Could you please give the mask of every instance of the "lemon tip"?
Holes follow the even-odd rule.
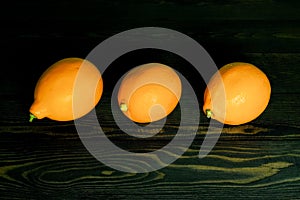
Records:
[[[129,109],[128,108],[127,104],[123,103],[121,103],[120,106],[120,110],[124,112],[125,112]]]

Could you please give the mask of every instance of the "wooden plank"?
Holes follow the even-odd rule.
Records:
[[[111,195],[115,198],[132,198],[136,199],[147,198],[164,198],[168,199],[175,198],[181,199],[182,196],[189,199],[202,198],[220,199],[224,198],[243,199],[263,198],[297,199],[299,194],[297,189],[300,185],[299,160],[299,139],[294,141],[288,140],[267,141],[259,140],[252,141],[248,139],[245,141],[237,139],[228,141],[219,141],[211,153],[203,159],[198,159],[199,141],[194,143],[187,152],[174,163],[167,167],[151,173],[138,174],[121,172],[105,166],[93,158],[82,145],[78,139],[69,139],[64,136],[44,135],[33,132],[25,133],[2,133],[0,149],[1,155],[0,173],[1,199],[43,198],[50,199],[60,198],[69,199],[92,198],[106,198]],[[140,149],[151,149],[156,147],[139,145]],[[158,162],[154,158],[153,162]]]
[[[134,26],[126,21],[123,23],[119,23],[115,26],[111,27],[111,23],[99,26],[96,22],[91,21],[77,22],[79,21],[63,22],[53,20],[50,24],[43,22],[37,22],[33,24],[21,24],[15,27],[14,23],[8,25],[7,32],[4,32],[6,40],[0,41],[9,48],[17,42],[20,48],[24,45],[28,48],[28,44],[41,45],[41,42],[50,46],[61,44],[62,48],[65,48],[63,43],[71,45],[75,42],[83,48],[89,44],[92,48],[99,43],[113,35],[132,28],[151,26],[173,29],[181,32],[193,38],[206,47],[217,50],[218,48],[235,49],[245,52],[259,52],[272,53],[286,52],[291,53],[299,52],[299,41],[300,35],[299,20],[237,20],[228,20],[224,19],[216,20],[209,20],[200,18],[198,19],[188,19],[184,21],[181,19],[170,19],[163,21],[158,21],[154,26],[153,21],[148,21],[135,22]],[[72,28],[80,25],[81,28],[75,31]]]
[[[97,198],[172,199],[191,199],[204,198],[221,199],[225,197],[235,199],[271,198],[286,199],[297,199],[300,176],[299,171],[299,107],[296,102],[299,98],[299,93],[275,93],[272,97],[269,107],[258,119],[251,123],[241,126],[225,126],[219,141],[211,153],[205,159],[198,159],[197,156],[208,125],[208,120],[202,115],[196,139],[185,155],[168,167],[155,172],[144,174],[123,173],[107,167],[95,160],[84,148],[77,135],[73,122],[60,123],[48,120],[36,121],[32,124],[28,123],[28,109],[31,102],[14,96],[1,97],[1,112],[7,115],[1,115],[0,144],[0,187],[2,199],[47,198],[52,199],[64,197],[66,199]],[[165,132],[152,140],[128,142],[128,138],[121,135],[108,113],[110,99],[104,96],[97,110],[104,118],[103,129],[111,134],[111,139],[117,141],[120,146],[136,151],[155,150],[170,141],[176,132],[177,112],[173,113],[174,119],[169,120]]]
[[[276,94],[283,93],[300,93],[300,88],[298,87],[300,83],[299,72],[299,64],[300,58],[299,53],[275,53],[253,52],[240,52],[240,50],[230,50],[225,54],[221,54],[226,49],[220,48],[216,51],[208,51],[219,68],[228,63],[239,61],[252,63],[264,71],[270,80],[272,88],[272,93]],[[131,68],[147,62],[160,62],[168,65],[174,68],[184,75],[196,90],[197,95],[202,95],[202,91],[204,91],[205,84],[201,76],[190,63],[174,54],[155,50],[151,52],[147,51],[142,51],[139,53],[129,54],[122,58],[117,59],[105,72],[104,79],[106,85],[104,89],[110,91],[118,79]],[[5,94],[9,93],[13,94],[17,92],[27,99],[32,98],[33,90],[38,79],[45,69],[56,61],[64,57],[68,57],[73,55],[69,54],[64,56],[55,56],[46,59],[46,51],[45,55],[35,60],[34,59],[27,64],[28,57],[12,63],[13,67],[4,69],[2,76],[1,93]],[[22,73],[16,73],[15,66],[23,66]],[[44,56],[46,64],[41,64],[43,63],[42,59]],[[26,62],[26,65],[22,65],[21,61]]]
[[[191,0],[182,2],[178,0],[168,1],[88,1],[80,5],[75,1],[47,1],[39,2],[29,1],[10,1],[5,9],[0,14],[2,24],[1,45],[4,49],[1,72],[0,118],[0,199],[299,199],[300,175],[300,121],[298,99],[300,98],[299,55],[300,21],[299,0],[283,1],[256,0],[202,1]],[[195,139],[187,151],[177,160],[167,167],[154,172],[138,174],[122,172],[106,166],[94,158],[86,149],[79,138],[74,122],[57,122],[46,119],[29,123],[28,110],[33,100],[33,92],[35,84],[41,73],[55,61],[64,57],[73,56],[84,57],[103,40],[121,31],[144,26],[156,26],[174,29],[190,36],[204,46],[219,67],[230,62],[241,61],[253,63],[262,69],[270,79],[272,87],[272,96],[267,109],[256,120],[241,126],[224,126],[221,136],[212,151],[203,159],[198,158],[199,150],[206,135],[209,121],[202,113]],[[113,87],[113,83],[124,71],[120,70],[125,64],[129,68],[140,62],[155,60],[169,64],[186,75],[196,91],[200,108],[202,104],[202,96],[205,86],[202,80],[187,63],[174,55],[148,51],[125,56],[116,61],[104,75],[106,85],[104,95],[96,108],[101,126],[109,138],[120,147],[133,152],[147,152],[159,149],[170,142],[177,133],[180,119],[179,107],[171,114],[161,132],[152,138],[140,139],[130,137],[117,127],[111,115],[109,93]],[[161,160],[156,157],[148,157],[154,163],[161,164]],[[187,132],[196,127],[184,126]],[[210,137],[218,137],[213,131]],[[119,69],[117,74],[115,66]]]
[[[295,0],[283,1],[257,0],[235,0],[223,1],[215,0],[211,1],[209,0],[199,1],[195,0],[183,1],[178,0],[168,1],[162,1],[158,0],[152,1],[147,0],[143,1],[136,0],[132,1],[107,1],[103,0],[93,1],[93,0],[83,3],[79,1],[44,1],[44,3],[33,1],[25,1],[27,2],[19,1],[10,2],[7,6],[7,8],[0,16],[6,19],[34,20],[38,21],[47,20],[70,20],[85,21],[92,20],[96,21],[105,19],[117,21],[122,19],[127,21],[152,20],[182,19],[183,22],[187,19],[199,19],[199,18],[212,20],[227,19],[233,20],[246,19],[299,19],[299,1]]]
[[[255,134],[261,131],[264,132],[262,136],[274,136],[274,138],[283,139],[290,137],[299,137],[300,133],[296,130],[288,134],[284,129],[288,129],[299,128],[299,120],[300,122],[299,113],[300,108],[297,103],[300,93],[290,94],[275,93],[272,96],[269,104],[265,111],[256,119],[245,126],[229,126],[223,131],[228,132],[232,131],[235,133],[247,133],[244,129],[248,129],[248,134]],[[51,129],[51,133],[55,135],[63,134],[67,137],[70,132],[76,132],[73,122],[56,122],[48,119],[38,120],[34,121],[32,124],[28,122],[29,118],[29,112],[28,110],[31,104],[31,100],[24,101],[21,99],[17,99],[17,96],[2,95],[0,99],[2,103],[0,107],[1,112],[6,114],[0,116],[1,125],[0,130],[0,134],[3,134],[7,132],[14,133],[25,133],[29,131],[33,131],[40,134],[49,134],[49,129]],[[100,123],[106,131],[111,132],[118,131],[119,129],[115,123],[111,112],[110,101],[110,96],[104,95],[99,103],[96,107],[97,116],[100,121]],[[170,115],[166,123],[167,127],[171,130],[179,126],[180,118],[180,107],[178,106]],[[203,131],[206,131],[209,121],[200,110],[199,134],[203,134]],[[275,134],[270,134],[274,128]],[[199,105],[201,108],[201,104],[199,101]],[[187,98],[186,101],[190,101]]]

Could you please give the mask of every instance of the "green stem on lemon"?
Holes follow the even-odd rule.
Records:
[[[211,110],[210,109],[206,109],[206,114],[207,118],[211,118],[212,114],[213,114]]]
[[[119,106],[121,111],[126,112],[128,110],[128,106],[124,103],[121,103],[120,106]]]
[[[29,117],[30,116],[29,122],[32,122],[33,120],[33,119],[37,118],[37,117],[30,113]]]

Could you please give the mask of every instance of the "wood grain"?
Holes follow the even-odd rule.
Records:
[[[42,198],[51,199],[94,199],[111,198],[158,199],[165,198],[183,199],[181,198],[196,199],[200,198],[211,199],[231,198],[236,199],[271,198],[286,199],[298,199],[296,189],[300,183],[300,153],[299,142],[300,136],[299,126],[276,122],[277,125],[268,124],[267,112],[274,113],[283,102],[273,100],[274,107],[270,107],[263,118],[252,123],[238,126],[225,126],[217,144],[212,151],[203,159],[198,158],[199,149],[207,131],[208,122],[204,120],[200,123],[196,138],[190,148],[177,160],[167,167],[154,172],[139,174],[121,172],[104,165],[93,157],[85,148],[79,138],[72,122],[59,123],[48,120],[37,121],[31,124],[27,122],[27,114],[14,121],[2,121],[0,133],[1,140],[0,151],[0,184],[2,199],[38,199]],[[163,129],[163,133],[156,136],[150,140],[136,140],[130,137],[126,137],[110,120],[112,120],[107,116],[106,126],[102,127],[112,141],[117,141],[119,146],[127,150],[136,151],[152,151],[158,149],[172,139],[176,133],[176,120],[169,120]],[[109,99],[104,97],[104,108],[109,109]],[[148,158],[155,162],[162,162],[157,158]],[[287,104],[293,98],[284,98]],[[14,103],[12,98],[10,103]]]
[[[300,95],[300,78],[299,73],[300,51],[300,19],[299,0],[255,0],[201,1],[193,0],[183,1],[175,0],[89,1],[20,1],[8,1],[0,16],[2,27],[0,44],[5,51],[1,51],[2,58],[0,84],[0,199],[167,199],[277,199],[284,200],[299,199],[300,177],[300,108],[298,102]],[[80,140],[74,122],[57,122],[45,119],[29,123],[28,110],[33,100],[33,92],[35,84],[42,72],[55,61],[65,57],[75,56],[84,57],[100,42],[119,32],[133,28],[147,26],[165,27],[179,31],[193,38],[205,48],[219,67],[231,62],[240,61],[253,63],[263,70],[270,79],[272,90],[270,102],[266,110],[255,121],[239,126],[224,126],[222,133],[215,147],[205,158],[199,159],[198,154],[205,136],[218,137],[214,132],[207,133],[210,121],[201,113],[200,120],[195,139],[187,151],[173,163],[166,167],[156,171],[147,173],[125,173],[106,166],[91,155]],[[200,76],[196,76],[191,66],[174,55],[157,52],[133,54],[118,60],[104,75],[105,81],[105,93],[96,108],[97,115],[102,128],[108,138],[121,148],[134,152],[149,152],[159,149],[170,142],[177,133],[180,119],[180,106],[169,116],[162,130],[156,135],[147,139],[138,139],[127,135],[115,123],[110,110],[110,98],[109,93],[114,84],[109,78],[123,74],[122,66],[155,60],[168,63],[186,75],[196,92],[201,111],[202,97],[205,86]],[[164,164],[159,157],[148,157],[153,163]],[[196,127],[184,126],[187,132]],[[86,120],[84,126],[90,126],[90,121]],[[144,164],[137,158],[136,163]],[[163,152],[171,156],[171,152]]]
[[[92,157],[84,148],[78,139],[68,139],[50,136],[39,137],[31,133],[25,133],[22,138],[28,139],[21,141],[12,136],[12,134],[1,135],[1,145],[1,156],[6,158],[1,160],[1,182],[2,198],[8,197],[23,198],[62,198],[66,199],[95,197],[97,199],[112,195],[118,198],[124,197],[129,198],[156,198],[172,198],[174,193],[192,197],[231,198],[237,199],[258,197],[267,198],[282,198],[297,199],[296,190],[299,185],[300,178],[299,167],[299,141],[282,140],[270,141],[252,140],[242,141],[237,139],[228,141],[220,141],[209,155],[203,159],[198,159],[199,143],[194,144],[180,159],[166,168],[151,173],[139,174],[124,173],[106,167]],[[10,146],[14,146],[13,150],[7,147],[8,141]],[[223,192],[212,192],[219,190]]]

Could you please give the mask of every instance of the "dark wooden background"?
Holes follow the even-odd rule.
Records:
[[[0,160],[0,199],[299,199],[300,177],[300,121],[298,100],[300,96],[299,64],[300,60],[300,0],[232,0],[220,1],[198,0],[110,1],[97,0],[75,1],[56,0],[50,1],[19,1],[8,1],[0,13],[1,27],[1,49]],[[28,109],[32,103],[34,87],[41,73],[52,64],[62,58],[74,56],[84,58],[100,42],[117,33],[133,28],[147,26],[165,27],[179,31],[195,39],[206,49],[219,67],[233,61],[243,61],[255,64],[267,74],[271,82],[272,92],[270,103],[264,113],[252,122],[238,126],[224,126],[220,139],[208,156],[202,159],[196,158],[209,123],[202,113],[196,138],[187,152],[170,166],[154,172],[138,174],[121,172],[108,167],[99,162],[85,149],[78,136],[73,122],[57,122],[46,119],[29,123]],[[151,151],[159,148],[172,139],[177,130],[180,111],[178,107],[168,118],[162,133],[149,140],[136,140],[126,137],[114,123],[110,110],[110,92],[119,76],[127,69],[142,62],[157,61],[169,64],[183,73],[188,77],[197,94],[201,106],[205,85],[200,77],[195,76],[192,67],[185,61],[170,53],[153,50],[145,50],[131,53],[116,60],[104,75],[105,90],[101,100],[96,109],[104,131],[123,148],[135,151]]]

